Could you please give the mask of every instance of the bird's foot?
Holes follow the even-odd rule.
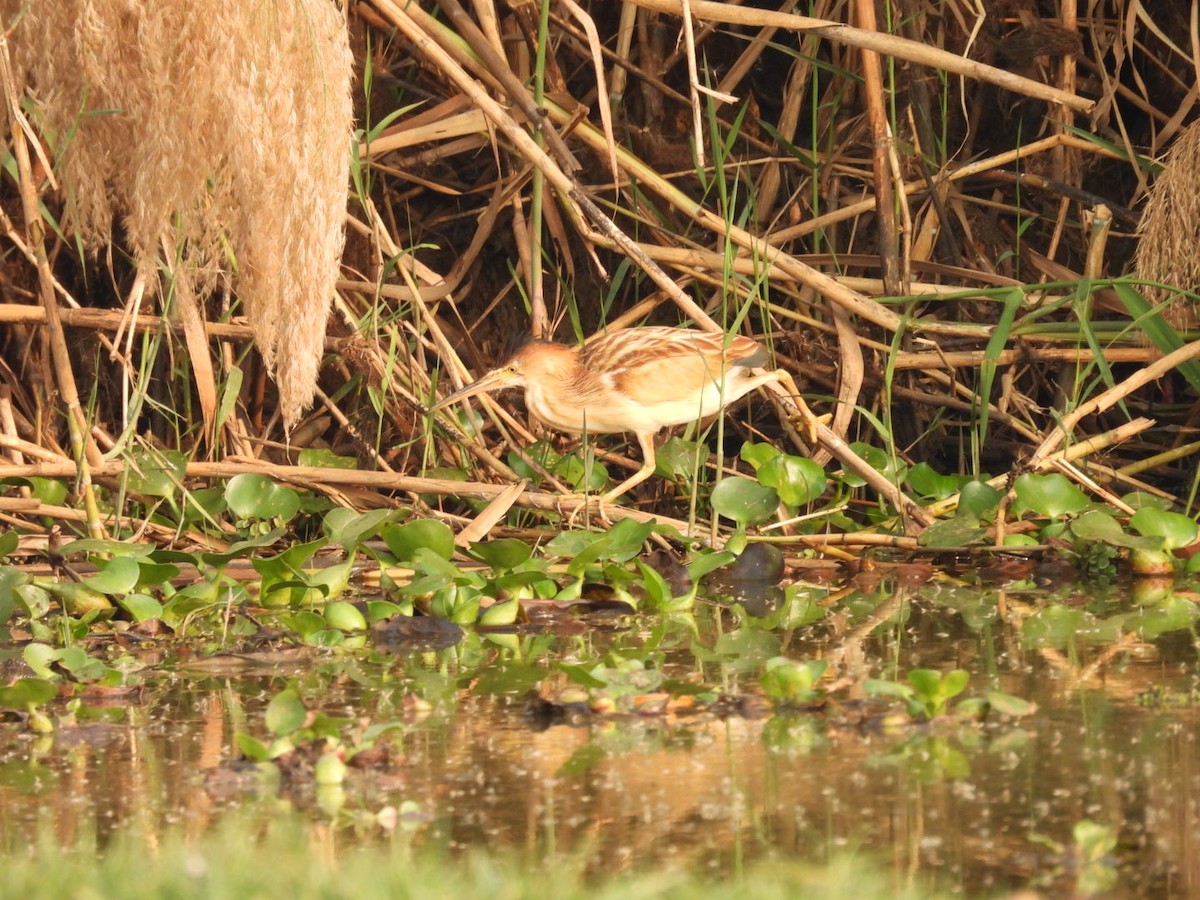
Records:
[[[828,413],[817,416],[799,396],[792,397],[799,411],[790,418],[791,423],[800,431],[801,435],[808,444],[815,446],[819,444],[819,429],[827,425],[832,419],[832,414]]]
[[[582,513],[585,523],[589,520],[594,511],[595,516],[606,526],[612,526],[612,521],[605,511],[605,505],[608,501],[607,495],[601,495],[581,493],[570,493],[559,496],[557,504],[559,513],[567,517],[568,527],[574,528]],[[566,503],[571,503],[575,506],[569,513],[563,508]]]

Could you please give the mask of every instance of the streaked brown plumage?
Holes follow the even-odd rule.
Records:
[[[789,375],[781,370],[755,374],[751,371],[768,363],[768,353],[762,345],[748,337],[682,328],[646,326],[611,332],[580,348],[539,341],[524,345],[504,364],[434,405],[435,410],[470,396],[511,387],[524,387],[526,407],[534,417],[552,429],[577,434],[635,433],[643,452],[643,465],[636,473],[603,495],[603,501],[612,501],[652,475],[655,467],[654,435],[665,427],[696,421],[714,414],[756,388],[771,382],[783,382],[795,394],[795,388]]]

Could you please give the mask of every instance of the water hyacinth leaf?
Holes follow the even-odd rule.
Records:
[[[419,519],[399,525],[384,526],[380,531],[380,536],[397,560],[402,563],[411,562],[418,554],[423,549],[444,560],[450,560],[455,548],[453,531],[444,523],[434,519]]]
[[[986,526],[977,525],[973,518],[955,516],[955,517],[938,521],[921,532],[917,539],[920,546],[932,548],[945,549],[964,547],[980,542],[986,537],[988,530]]]
[[[23,710],[46,704],[57,696],[58,688],[52,681],[42,678],[21,678],[8,685],[0,687],[0,708]]]
[[[187,456],[179,451],[165,451],[138,449],[131,454],[130,463],[124,470],[127,488],[132,492],[152,497],[171,498],[181,493],[183,482],[186,476]]]
[[[142,590],[162,588],[170,581],[178,576],[180,572],[179,566],[167,563],[157,563],[144,560],[138,562],[138,575],[134,590]]]
[[[914,690],[910,685],[898,682],[880,679],[865,679],[862,685],[864,692],[870,695],[876,696],[908,699],[913,696]]]
[[[727,550],[706,552],[701,554],[688,563],[687,570],[693,582],[697,582],[706,575],[722,567],[733,563],[737,558],[735,554]]]
[[[486,627],[500,627],[512,625],[516,622],[520,611],[520,602],[514,599],[506,601],[495,603],[482,611],[479,617],[479,624]]]
[[[530,559],[532,555],[532,548],[521,540],[509,538],[472,543],[467,553],[473,558],[486,564],[498,573],[510,571]]]
[[[1133,509],[1137,510],[1148,508],[1167,510],[1171,509],[1172,501],[1168,498],[1142,491],[1134,491],[1123,494],[1120,500]]]
[[[1001,492],[983,481],[971,480],[962,485],[958,508],[961,513],[968,514],[978,519],[990,518],[997,508],[1003,496]]]
[[[711,453],[707,445],[701,442],[689,441],[672,436],[656,451],[656,474],[661,477],[672,479],[689,479],[704,467]]]
[[[764,674],[760,679],[760,683],[768,697],[778,702],[805,702],[816,698],[818,694],[815,688],[827,668],[828,662],[821,660],[810,660],[801,662],[782,657],[776,657],[766,661]]]
[[[785,504],[792,507],[804,506],[818,499],[825,491],[827,479],[823,468],[810,460],[787,454],[779,453],[773,458],[762,464],[757,471],[759,483],[767,487],[774,488],[780,500]]]
[[[1038,705],[1034,702],[1001,691],[991,691],[986,694],[985,698],[992,709],[1005,715],[1013,717],[1022,717],[1030,715],[1037,711]]]
[[[69,494],[68,484],[64,481],[40,477],[32,477],[24,480],[31,489],[33,496],[46,505],[62,505],[66,500]]]
[[[295,688],[287,688],[275,695],[268,704],[265,715],[265,725],[273,735],[281,736],[291,734],[303,726],[308,716],[308,711]]]
[[[219,568],[223,567],[233,560],[250,556],[250,551],[273,545],[284,533],[283,528],[277,528],[265,534],[234,543],[225,551],[207,551],[201,554],[200,558],[204,563]],[[158,561],[184,561],[187,559],[171,555],[162,551],[156,551],[152,556]]]
[[[228,508],[225,498],[224,487],[214,486],[194,490],[184,491],[181,514],[183,521],[189,525],[203,521],[215,524],[220,517]]]
[[[594,493],[602,489],[609,482],[609,474],[606,467],[594,458],[590,449],[585,458],[575,454],[563,457],[553,468],[552,472],[578,492]]]
[[[1021,506],[1049,519],[1056,519],[1064,515],[1077,513],[1087,506],[1088,500],[1079,488],[1060,473],[1053,473],[1045,475],[1026,473],[1017,478],[1014,484],[1014,490]]]
[[[19,609],[30,619],[35,621],[44,617],[49,612],[54,599],[47,590],[36,584],[27,582],[23,582],[12,586],[11,598]]]
[[[368,600],[366,603],[367,617],[372,625],[402,614],[402,607],[394,602],[383,600]]]
[[[90,538],[85,538],[64,543],[59,549],[59,553],[65,557],[69,557],[78,554],[88,554],[117,557],[146,557],[155,551],[154,544]]]
[[[1129,524],[1143,536],[1161,538],[1163,547],[1172,550],[1188,546],[1196,541],[1198,529],[1196,522],[1189,517],[1178,513],[1149,507],[1145,507],[1137,511],[1129,520]]]
[[[104,594],[124,594],[134,589],[138,582],[140,574],[140,567],[137,561],[131,558],[122,556],[113,558],[99,565],[100,571],[95,575],[82,580],[82,584],[89,589]]]
[[[25,662],[35,674],[45,679],[54,679],[58,677],[51,667],[58,658],[58,651],[50,645],[38,642],[34,642],[26,645],[22,653],[23,658]]]
[[[326,604],[323,615],[326,624],[331,628],[346,631],[361,631],[367,628],[366,616],[354,604],[344,601],[331,601]]]
[[[338,454],[327,448],[303,448],[297,456],[297,464],[304,467],[327,468],[349,470],[357,468],[359,462],[355,458]]]
[[[924,498],[936,500],[942,500],[954,494],[960,487],[961,479],[957,476],[940,474],[925,462],[920,462],[909,469],[906,483],[915,493]]]
[[[762,466],[781,455],[781,451],[771,444],[759,442],[745,442],[740,451],[740,458],[751,466],[757,472]]]
[[[327,543],[324,537],[310,542],[294,544],[273,557],[251,559],[251,564],[254,569],[264,580],[290,577],[298,573],[303,565],[309,561]]]
[[[113,609],[112,604],[106,595],[81,584],[64,582],[52,585],[46,585],[47,589],[57,598],[66,612],[74,616],[80,616],[89,612]]]
[[[610,528],[605,536],[605,541],[602,545],[600,559],[625,563],[638,555],[649,536],[656,529],[653,522],[636,522],[631,519],[623,519]]]
[[[601,533],[579,530],[571,530],[560,532],[542,547],[544,555],[548,558],[574,559],[597,541],[605,536]]]
[[[14,529],[10,529],[0,534],[0,559],[4,558],[18,548],[20,540],[19,534]]]
[[[135,622],[144,622],[162,618],[162,604],[152,596],[142,593],[129,593],[122,597],[118,597],[115,601],[118,606],[132,617]]]
[[[1159,536],[1131,535],[1121,525],[1114,516],[1101,510],[1088,510],[1071,522],[1070,530],[1079,539],[1090,542],[1104,543],[1117,547],[1146,550],[1155,550],[1163,546],[1163,539]]]
[[[524,448],[524,453],[520,454],[512,450],[506,455],[506,460],[509,466],[519,477],[527,479],[532,483],[540,483],[543,476],[530,462],[535,463],[545,471],[553,471],[558,464],[562,457],[547,440],[540,440]]]
[[[735,522],[742,528],[766,521],[772,517],[779,505],[779,496],[774,489],[740,476],[731,476],[723,479],[714,489],[711,496],[711,505],[718,514]]]
[[[348,586],[356,558],[351,554],[344,561],[330,565],[321,567],[309,574],[307,579],[309,583],[323,591],[326,598],[335,598],[344,592]]]
[[[292,488],[278,484],[265,476],[255,473],[241,473],[230,479],[225,488],[225,498],[231,512],[241,520],[260,519],[274,519],[289,520],[300,510],[300,495]]]
[[[348,552],[353,552],[365,541],[377,535],[385,525],[396,522],[405,515],[405,511],[394,509],[378,509],[360,513],[341,507],[328,511],[323,520],[323,529],[332,543],[340,545]]]

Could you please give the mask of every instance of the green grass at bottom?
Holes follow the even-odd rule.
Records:
[[[95,840],[82,840],[65,850],[47,835],[30,851],[0,854],[0,896],[81,900],[164,898],[352,898],[358,900],[389,898],[517,900],[552,897],[558,900],[637,897],[773,900],[777,898],[926,898],[934,895],[917,888],[904,890],[882,869],[850,854],[824,868],[792,861],[756,862],[738,876],[692,872],[676,867],[601,877],[587,873],[571,858],[528,864],[519,851],[477,850],[454,855],[415,848],[399,835],[390,842],[358,840],[286,815],[265,827],[232,817],[197,839],[188,839],[177,829],[151,840],[132,831],[116,837],[99,851]]]

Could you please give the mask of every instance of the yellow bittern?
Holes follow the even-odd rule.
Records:
[[[800,399],[789,374],[781,370],[755,374],[751,371],[768,362],[767,349],[749,337],[681,328],[645,326],[611,332],[580,348],[538,340],[525,344],[507,362],[432,406],[436,410],[473,395],[515,387],[524,387],[526,407],[535,418],[552,429],[575,434],[635,433],[643,453],[643,465],[636,473],[601,496],[608,503],[651,476],[655,468],[654,435],[664,427],[693,422],[712,415],[758,387],[771,382],[784,382],[807,419],[813,417]]]

